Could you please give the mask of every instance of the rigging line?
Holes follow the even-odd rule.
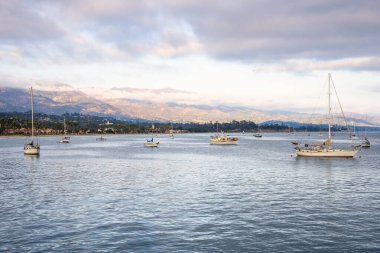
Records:
[[[316,102],[311,114],[310,115],[307,119],[306,121],[307,123],[305,124],[310,124],[311,123],[311,119],[317,115],[318,115],[317,110],[317,108],[320,108],[321,98],[324,93],[327,84],[326,83],[320,91]],[[307,131],[307,125],[305,127],[305,132],[304,130],[302,137],[301,135],[300,143],[302,143],[305,138]]]
[[[345,122],[347,128],[348,130],[348,123],[345,115],[341,105],[340,99],[339,99],[337,91],[334,83],[331,77],[331,82],[332,82],[336,97],[337,97],[337,100],[340,107],[341,112],[343,116],[343,118]]]

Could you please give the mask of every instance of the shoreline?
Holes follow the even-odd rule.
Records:
[[[81,136],[79,137],[86,136],[104,136],[102,137],[109,136],[119,136],[140,135],[151,135],[151,133],[128,133],[126,134],[71,134],[73,135],[68,134],[67,136],[73,137],[76,136]],[[28,135],[15,134],[12,134],[8,135],[0,135],[0,139],[3,138],[20,138],[22,137],[29,138],[32,136]],[[58,138],[64,136],[61,134],[46,134],[42,135],[35,135],[36,138],[45,137],[56,137]],[[174,133],[174,135],[191,134],[207,134],[207,133],[211,134],[215,134],[217,132],[203,132],[195,133],[189,132],[187,133]],[[287,131],[260,131],[260,133],[287,133]],[[223,132],[230,135],[237,134],[242,134],[242,132]],[[156,135],[172,135],[169,133],[156,133]],[[258,133],[256,132],[245,132],[245,134],[253,133],[251,134]]]

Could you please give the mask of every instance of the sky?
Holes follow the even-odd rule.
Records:
[[[34,84],[38,82],[65,83],[82,90],[104,90],[114,88],[163,89],[167,88],[187,91],[183,94],[199,94],[189,102],[208,104],[243,105],[266,109],[287,110],[304,112],[313,108],[320,93],[327,81],[327,74],[331,72],[343,106],[348,111],[380,116],[380,1],[374,0],[294,0],[290,1],[270,0],[243,0],[225,1],[207,0],[197,1],[193,0],[181,1],[168,0],[134,1],[98,0],[32,1],[4,0],[0,2],[0,85]]]

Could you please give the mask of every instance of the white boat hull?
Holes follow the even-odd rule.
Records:
[[[144,147],[158,147],[159,146],[159,142],[146,142],[145,144],[144,142]]]
[[[211,140],[210,143],[212,145],[237,145],[238,143],[238,141],[215,141]]]
[[[24,154],[27,155],[39,155],[40,149],[39,147],[33,147],[35,148],[30,148],[24,149]]]
[[[297,156],[306,157],[353,157],[357,154],[359,150],[357,149],[326,149],[316,150],[302,149],[296,151]]]

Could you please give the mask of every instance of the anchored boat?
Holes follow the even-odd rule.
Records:
[[[30,91],[31,108],[32,122],[31,141],[25,144],[24,147],[24,154],[27,155],[39,155],[40,151],[40,146],[37,140],[37,143],[35,143],[34,138],[34,112],[33,93],[33,89],[31,86]]]
[[[332,148],[331,121],[332,118],[331,113],[331,75],[329,72],[328,77],[328,118],[327,116],[328,122],[328,138],[324,142],[315,144],[304,144],[304,147],[299,146],[295,147],[297,156],[304,157],[353,157],[357,154],[360,149],[360,145],[354,146],[350,149],[346,149]],[[342,112],[344,119],[345,117],[343,111]],[[335,92],[336,92],[335,86],[334,88]],[[338,98],[339,106],[340,104],[339,100]]]

